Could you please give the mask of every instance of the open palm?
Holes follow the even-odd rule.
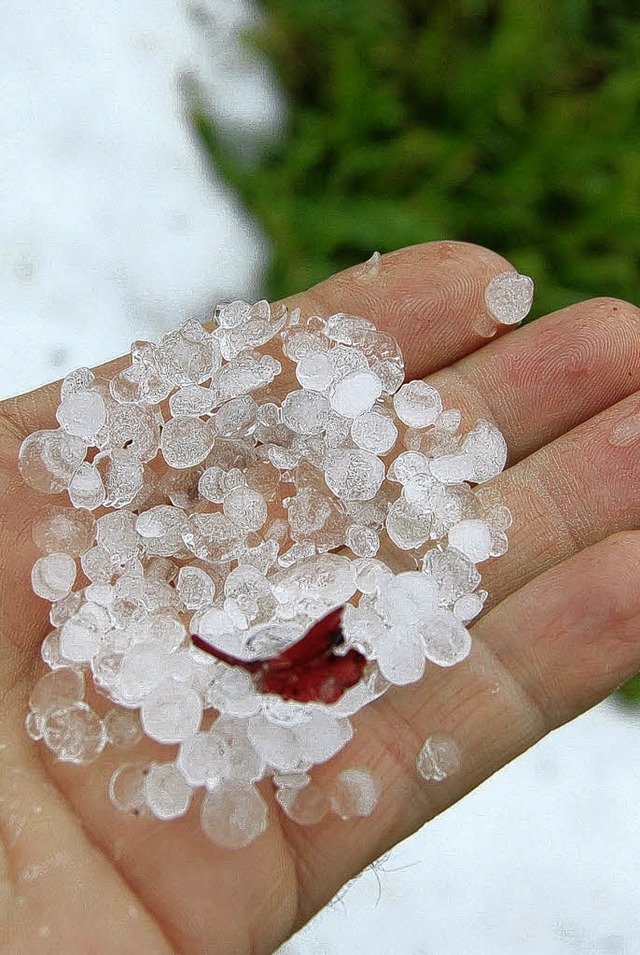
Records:
[[[487,610],[474,627],[471,657],[451,671],[430,667],[421,683],[392,691],[353,718],[357,734],[344,756],[344,764],[370,766],[383,782],[381,803],[370,818],[341,822],[335,815],[308,829],[289,822],[270,800],[270,825],[265,834],[243,850],[218,849],[203,836],[196,811],[169,824],[119,814],[107,801],[107,781],[122,757],[106,755],[87,769],[53,762],[22,730],[28,695],[41,670],[39,646],[48,629],[47,603],[33,596],[28,575],[37,556],[29,528],[44,498],[21,483],[16,461],[21,440],[34,429],[54,427],[55,385],[0,404],[0,578],[2,589],[0,649],[0,952],[141,955],[269,952],[320,909],[346,880],[557,726],[598,702],[640,667],[640,374],[640,311],[630,304],[606,298],[583,302],[492,340],[485,337],[483,290],[492,277],[510,265],[485,249],[457,243],[434,243],[385,255],[378,280],[359,285],[350,270],[290,300],[308,315],[344,311],[369,317],[400,340],[410,378],[429,377],[449,407],[460,407],[466,428],[481,416],[497,423],[509,445],[509,468],[493,482],[514,514],[509,554],[483,570],[483,584],[491,594]],[[436,785],[424,784],[415,773],[415,755],[425,736],[435,731],[456,738],[463,751],[462,772]],[[317,779],[332,778],[343,766],[343,754],[316,772]]]

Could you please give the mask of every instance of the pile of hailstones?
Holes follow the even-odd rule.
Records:
[[[476,564],[506,552],[509,512],[484,484],[505,466],[506,448],[502,434],[484,420],[460,435],[460,412],[443,409],[439,393],[423,381],[404,382],[403,358],[396,341],[363,318],[340,313],[324,319],[237,301],[218,307],[213,332],[192,320],[155,343],[135,342],[130,365],[107,382],[83,367],[63,379],[57,429],[32,433],[21,446],[20,469],[26,482],[45,494],[67,493],[68,501],[43,508],[32,531],[42,554],[32,569],[34,593],[51,601],[51,631],[44,641],[41,656],[50,669],[32,692],[26,730],[63,761],[90,764],[108,746],[146,751],[146,760],[129,757],[110,778],[109,799],[121,810],[168,819],[186,814],[195,790],[203,786],[202,829],[217,845],[240,846],[250,843],[267,826],[267,806],[256,784],[271,777],[282,811],[301,824],[317,823],[329,810],[344,818],[371,813],[379,797],[379,781],[364,768],[348,768],[322,788],[308,773],[340,752],[354,735],[350,717],[390,687],[419,681],[427,664],[448,668],[468,656],[471,638],[465,625],[481,611],[485,597]],[[258,692],[251,673],[194,647],[189,634],[197,634],[218,649],[246,660],[273,656],[294,643],[328,611],[343,605],[344,651],[355,648],[368,658],[361,679],[332,703],[301,703]],[[165,760],[150,761],[143,737],[171,747]]]

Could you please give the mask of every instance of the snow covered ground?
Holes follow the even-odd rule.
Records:
[[[187,71],[200,70],[214,86],[222,116],[248,123],[276,123],[279,106],[277,96],[260,64],[235,62],[232,31],[253,12],[240,0],[210,0],[196,5],[176,0],[132,0],[125,4],[44,0],[37,5],[0,3],[0,129],[1,214],[0,219],[0,397],[36,386],[81,363],[93,363],[123,351],[134,337],[155,336],[187,315],[202,315],[218,297],[258,295],[267,247],[227,190],[204,171],[181,113],[177,79]],[[637,955],[640,951],[640,890],[637,879],[640,838],[640,717],[606,704],[547,739],[391,854],[281,950],[282,955],[562,955]]]

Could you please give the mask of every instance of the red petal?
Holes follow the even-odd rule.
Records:
[[[301,639],[274,658],[265,661],[271,666],[283,664],[288,665],[298,665],[317,659],[342,643],[344,639],[341,624],[341,618],[344,607],[342,606],[331,611],[311,626]]]
[[[359,681],[367,661],[363,655],[353,649],[340,656],[332,651],[344,641],[341,623],[343,606],[333,610],[314,624],[300,640],[277,656],[253,661],[245,661],[220,651],[197,635],[192,636],[193,643],[200,649],[211,654],[231,666],[239,666],[251,673],[258,674],[256,686],[260,692],[279,694],[282,698],[306,702],[333,703],[341,697],[344,691]]]
[[[303,702],[321,702],[329,704],[337,701],[347,689],[359,681],[367,661],[365,657],[356,650],[351,650],[341,657],[332,653],[319,659],[298,667],[293,666],[286,669],[266,668],[258,678],[258,688],[262,692],[279,694],[282,698]]]

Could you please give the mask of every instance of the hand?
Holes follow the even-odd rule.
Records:
[[[36,429],[55,427],[56,385],[0,404],[1,583],[0,678],[0,952],[112,955],[267,953],[303,924],[353,875],[553,729],[601,700],[640,667],[640,394],[640,311],[628,303],[604,298],[581,303],[489,340],[481,336],[484,287],[510,265],[488,250],[457,243],[434,243],[385,255],[379,278],[368,285],[357,284],[350,269],[288,302],[310,315],[345,311],[369,317],[401,341],[410,378],[425,377],[441,391],[446,407],[461,407],[465,428],[481,416],[497,423],[509,445],[509,469],[494,482],[514,516],[508,555],[483,567],[483,586],[491,592],[487,610],[473,627],[474,646],[468,660],[448,671],[430,667],[421,683],[392,691],[355,717],[356,736],[345,752],[315,773],[319,780],[332,778],[345,765],[369,765],[382,780],[382,801],[371,817],[343,822],[333,815],[311,829],[290,824],[274,804],[268,831],[244,850],[219,850],[202,835],[196,811],[169,824],[122,815],[112,808],[106,795],[108,778],[123,754],[106,754],[88,769],[56,763],[22,729],[30,687],[40,674],[39,646],[48,629],[48,605],[30,592],[30,567],[38,555],[29,534],[34,514],[47,500],[23,484],[15,463],[22,438]],[[426,735],[436,732],[455,738],[462,750],[462,771],[439,784],[425,784],[415,772],[415,756]]]

